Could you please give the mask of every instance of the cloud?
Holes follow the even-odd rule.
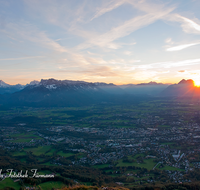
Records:
[[[119,43],[119,45],[124,46],[132,46],[136,44],[136,42],[131,42],[133,43]]]
[[[89,76],[102,76],[107,77],[120,76],[118,72],[114,72],[111,67],[107,66],[101,66],[93,65],[89,67],[83,67],[80,69],[76,70],[70,69],[71,70],[67,69],[61,69],[57,72],[65,72],[70,73],[83,74]]]
[[[32,16],[33,17],[37,17],[46,21],[51,24],[58,26],[68,31],[71,31],[72,33],[83,24],[83,25],[86,24],[112,10],[115,9],[127,1],[125,0],[109,0],[101,1],[85,0],[79,1],[77,4],[77,1],[70,1],[62,0],[58,1],[50,0],[24,0],[24,3],[27,9],[28,14]]]
[[[148,13],[155,13],[161,11],[161,10],[164,11],[166,4],[167,3],[162,3],[162,1],[157,1],[153,0],[155,1],[147,0],[126,0],[127,2],[128,3],[134,7],[135,8],[143,12]]]
[[[200,43],[192,43],[190,44],[185,44],[177,46],[171,47],[166,49],[166,51],[179,51],[187,48],[192,46],[199,45]]]
[[[169,44],[173,44],[174,43],[171,38],[168,38],[164,41]]]
[[[77,49],[86,49],[93,46],[105,47],[109,47],[112,41],[113,42],[115,40],[126,36],[137,30],[150,24],[170,13],[174,8],[169,8],[156,13],[151,13],[140,16],[137,16],[127,21],[123,24],[119,26],[114,28],[107,32],[94,38],[89,40],[88,42],[81,44],[77,46]]]
[[[71,38],[60,38],[53,41],[61,41],[69,39],[68,40]]]
[[[136,63],[141,62],[141,60],[137,60],[131,59],[133,60],[129,60],[129,63]]]
[[[104,48],[114,49],[118,49],[124,46],[119,43],[114,43],[115,39],[121,38],[130,34],[135,31],[152,23],[168,14],[176,7],[166,8],[166,4],[161,3],[158,1],[154,2],[150,2],[142,0],[107,0],[96,3],[92,1],[83,1],[79,4],[75,3],[72,1],[64,1],[58,2],[51,0],[42,0],[44,1],[36,0],[35,1],[29,0],[24,0],[25,5],[27,6],[30,13],[34,17],[39,14],[41,18],[46,20],[50,23],[63,28],[64,29],[74,35],[78,35],[88,40],[75,48],[79,50],[85,49],[96,46]],[[95,31],[85,31],[85,24],[109,12],[124,4],[128,4],[141,11],[143,15],[136,16],[136,17],[125,22],[120,26],[114,28],[107,32],[103,34],[95,33]],[[99,4],[102,3],[102,6]]]
[[[178,15],[176,16],[181,19],[182,19],[183,22],[181,26],[182,26],[183,30],[187,33],[195,33],[200,34],[200,25],[198,24],[194,21],[185,17]],[[200,22],[199,20],[198,22]]]
[[[158,76],[158,72],[156,71],[139,71],[135,73],[134,73],[133,77],[131,78],[139,81],[144,81],[149,80],[153,81],[151,80],[155,81],[159,80]]]
[[[177,72],[183,73],[186,71],[184,70],[180,70]]]
[[[200,21],[196,18],[195,17],[195,21],[191,19],[185,17],[178,14],[169,14],[165,16],[164,19],[174,22],[178,22],[181,23],[181,27],[182,27],[184,32],[189,33],[191,33],[200,34]]]
[[[162,62],[154,63],[143,65],[137,66],[138,69],[144,69],[144,70],[160,68],[169,68],[180,67],[184,66],[199,65],[200,63],[200,59],[193,59],[189,60],[178,61]]]
[[[99,8],[99,10],[97,10],[95,14],[91,19],[90,21],[92,21],[92,20],[101,16],[106,13],[111,11],[117,8],[126,2],[127,1],[122,0],[118,1],[115,0],[110,2],[108,1],[103,8]]]
[[[39,46],[45,47],[45,48],[62,53],[65,52],[69,52],[67,48],[62,46],[54,40],[50,39],[44,31],[40,31],[37,27],[29,23],[25,22],[21,23],[7,23],[7,25],[5,29],[0,31],[10,38],[13,39],[17,39],[21,42],[26,41],[32,42]]]
[[[26,13],[30,16],[35,19],[39,19],[45,23],[46,24],[50,24],[51,28],[54,24],[54,26],[58,27],[59,30],[65,30],[65,32],[70,32],[68,33],[74,34],[74,32],[78,27],[81,31],[80,26],[89,22],[96,9],[97,2],[85,0],[79,1],[70,1],[62,0],[58,1],[52,0],[23,0],[24,2]]]
[[[56,24],[56,25],[61,23],[57,23],[62,15],[65,20],[71,19],[71,17],[66,17],[64,16],[69,15],[73,13],[73,10],[69,8],[71,8],[70,2],[64,3],[64,1],[59,1],[59,4],[57,1],[49,0],[33,0],[35,1],[29,0],[24,0],[24,3],[27,13],[35,18],[37,18],[44,19],[50,23]],[[75,15],[75,12],[74,13]]]
[[[125,51],[124,54],[127,55],[131,55],[133,53],[130,51]]]

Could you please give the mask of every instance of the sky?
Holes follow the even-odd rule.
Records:
[[[52,78],[63,80],[78,80],[90,82],[102,82],[118,84],[135,84],[153,81],[165,83],[177,83],[183,79],[192,79],[200,82],[200,1],[198,0],[16,0],[0,0],[0,79],[9,84],[26,84],[33,80],[38,80]]]

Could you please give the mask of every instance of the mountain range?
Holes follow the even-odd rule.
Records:
[[[194,81],[191,79],[189,79],[187,80],[184,79],[182,80],[177,84],[171,85],[169,86],[161,92],[160,96],[167,97],[200,97],[200,87],[198,87],[194,85]]]
[[[0,83],[0,104],[3,105],[28,106],[79,106],[91,104],[96,103],[116,103],[124,102],[128,103],[133,101],[136,102],[142,99],[142,97],[195,97],[200,95],[200,88],[194,86],[193,80],[182,80],[177,84],[172,85],[153,82],[147,83],[143,83],[136,85],[131,84],[118,86],[114,84],[110,83],[94,82],[96,83],[81,81],[64,80],[48,79],[41,79],[41,81],[33,81],[26,85],[11,85],[7,84],[1,80]]]
[[[25,86],[20,84],[14,85],[10,85],[1,80],[0,81],[0,94],[9,93],[13,93],[17,91],[22,90],[24,87]]]
[[[6,104],[20,106],[64,106],[76,106],[87,105],[91,103],[97,103],[111,100],[113,94],[121,95],[124,94],[123,90],[117,86],[111,83],[109,84],[99,82],[93,83],[83,81],[61,80],[49,79],[45,80],[43,78],[40,82],[34,81],[22,87],[24,88],[9,94],[3,94],[1,104]],[[9,86],[5,85],[2,88],[6,89]]]
[[[40,82],[35,80],[31,82],[29,84],[23,85],[19,84],[13,85],[8,84],[1,80],[0,81],[0,94],[11,93],[13,93],[21,90],[28,86],[37,84]]]

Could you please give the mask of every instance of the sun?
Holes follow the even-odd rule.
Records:
[[[200,80],[195,80],[194,82],[194,86],[199,87],[200,87]]]

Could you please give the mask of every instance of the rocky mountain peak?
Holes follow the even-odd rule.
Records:
[[[0,81],[0,87],[6,88],[4,87],[9,87],[10,85],[1,80]]]
[[[194,83],[195,82],[191,79],[187,79],[189,80],[182,79],[178,84],[188,84],[193,85]]]

